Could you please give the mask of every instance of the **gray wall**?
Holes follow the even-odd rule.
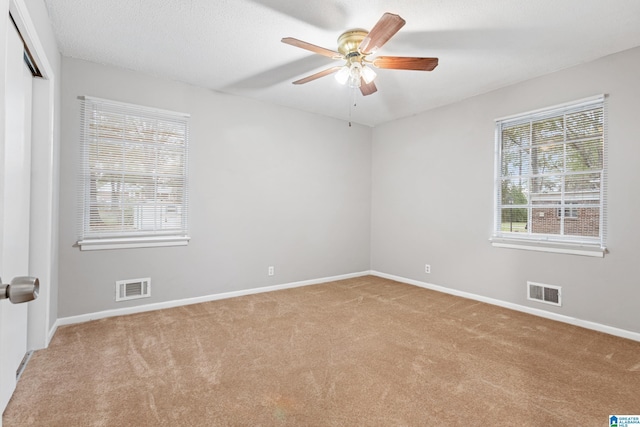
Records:
[[[62,101],[60,231],[59,318],[112,309],[359,272],[369,269],[371,194],[371,128],[354,125],[351,129],[345,122],[252,101],[120,69],[64,57],[62,65]],[[79,134],[80,106],[77,96],[87,95],[190,113],[190,244],[185,247],[153,248],[95,251],[81,251],[74,245],[77,239],[77,207],[76,180],[79,174]],[[115,280],[152,277],[152,296],[148,299],[114,303]],[[268,278],[266,268],[275,265],[276,275]]]
[[[640,333],[640,282],[639,278],[640,202],[635,185],[640,184],[640,150],[638,113],[640,109],[640,47],[625,52],[469,99],[413,117],[388,123],[375,129],[373,135],[372,253],[371,266],[373,270],[518,304],[542,309]],[[602,93],[609,94],[609,157],[608,246],[611,252],[603,259],[571,255],[544,253],[492,247],[489,241],[492,231],[493,211],[494,119],[582,98]],[[526,280],[563,286],[563,308],[526,301]],[[424,274],[424,263],[431,264],[432,274]]]
[[[637,113],[640,109],[640,49],[635,49],[370,129],[358,126],[348,128],[344,122],[251,101],[119,69],[63,58],[59,318],[123,307],[372,270],[633,331],[640,332],[640,284],[637,278],[640,201],[632,187],[640,181]],[[599,94],[609,93],[609,252],[604,259],[499,248],[490,246],[493,216],[494,119]],[[76,240],[78,149],[79,95],[90,95],[191,113],[192,144],[190,169],[192,242],[186,247],[83,252],[73,246]],[[152,276],[152,299],[114,303],[115,280]],[[526,301],[525,285],[527,280],[563,286],[563,308]],[[266,277],[267,265],[276,265],[276,277]],[[424,274],[424,263],[432,264],[432,275]]]

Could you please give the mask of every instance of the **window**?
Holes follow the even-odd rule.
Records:
[[[567,202],[564,209],[564,218],[567,219],[577,219],[578,217],[579,209],[576,207],[569,206],[575,202]],[[558,209],[558,210],[557,214],[559,218],[562,217],[563,213],[563,209]]]
[[[79,227],[79,246],[83,250],[157,246],[186,245],[188,241],[187,222],[188,215],[187,192],[188,115],[89,97],[82,97],[81,146],[81,179]]]
[[[605,96],[599,96],[573,103],[502,119],[496,121],[496,160],[494,246],[510,247],[587,255],[604,256],[606,221],[606,123]]]

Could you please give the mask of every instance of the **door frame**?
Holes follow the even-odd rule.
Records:
[[[27,346],[28,350],[35,350],[47,347],[55,331],[57,314],[58,258],[58,225],[59,127],[56,121],[58,102],[56,96],[57,76],[34,24],[25,0],[0,0],[5,14],[10,12],[23,39],[42,74],[43,78],[35,78],[33,82],[31,147],[32,161],[30,227],[29,275],[39,277],[41,285],[38,298],[29,303]],[[3,40],[0,58],[0,78],[5,78],[5,62],[4,47],[7,41]],[[4,38],[7,30],[0,25],[0,31]],[[0,112],[4,119],[4,105],[1,105]],[[6,19],[7,25],[11,25],[10,20]],[[0,128],[5,128],[2,121]],[[0,138],[5,138],[2,131]],[[52,30],[49,37],[53,37]]]

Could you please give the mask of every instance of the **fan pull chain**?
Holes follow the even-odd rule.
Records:
[[[351,99],[349,102],[349,127],[352,127],[352,120],[351,122],[352,116],[352,109],[356,107],[357,107],[357,88],[355,87],[351,87]]]

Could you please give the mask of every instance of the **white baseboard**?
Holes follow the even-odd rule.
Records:
[[[370,274],[370,270],[361,272],[322,278],[288,283],[279,285],[255,288],[209,295],[204,296],[144,305],[103,311],[73,316],[58,318],[50,332],[49,342],[59,326],[81,323],[93,320],[157,310],[200,303],[254,294],[318,284],[330,282],[365,276]]]
[[[375,271],[371,271],[370,274],[375,276],[392,280],[444,293],[462,297],[518,311],[553,320],[581,327],[640,342],[640,333],[630,331],[572,317],[543,310],[520,305],[482,296],[437,285]]]
[[[47,335],[46,340],[46,346],[45,348],[49,347],[49,345],[52,339],[56,332],[59,325],[59,320],[61,319],[56,319],[56,320],[53,325],[50,329]]]

